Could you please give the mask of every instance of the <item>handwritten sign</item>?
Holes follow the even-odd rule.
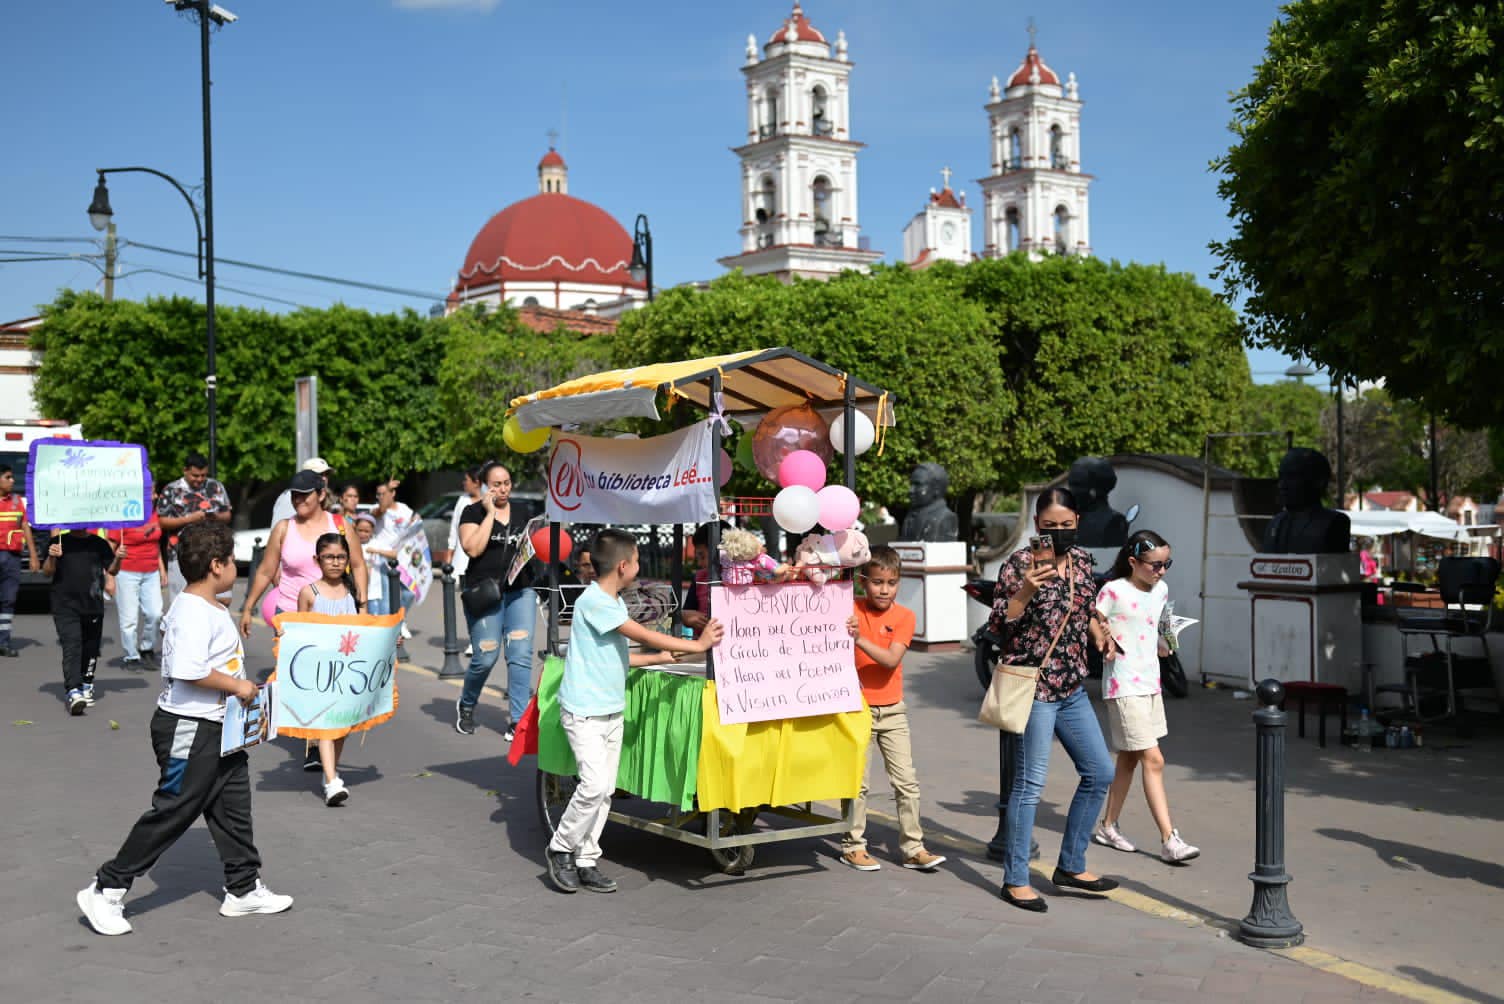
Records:
[[[862,708],[861,689],[854,662],[854,646],[846,625],[853,612],[853,590],[850,581],[817,585],[805,583],[717,587],[711,588],[711,612],[724,626],[724,636],[713,652],[721,725],[726,725],[854,711]]]
[[[275,618],[278,631],[274,721],[281,734],[306,739],[337,738],[350,732],[369,729],[391,718],[398,704],[395,682],[396,650],[402,615],[371,616],[361,615],[337,616],[309,613],[286,613]]]
[[[124,528],[142,525],[152,512],[152,486],[145,447],[136,444],[43,437],[30,443],[26,490],[27,505],[33,525],[49,529]]]

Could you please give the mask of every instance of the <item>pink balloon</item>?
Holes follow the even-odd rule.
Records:
[[[827,463],[833,458],[828,423],[807,403],[776,408],[767,414],[752,433],[752,455],[758,471],[768,480],[777,483],[780,464],[787,455],[797,450],[810,450]]]
[[[857,522],[860,512],[860,502],[857,495],[844,485],[832,484],[822,488],[816,493],[819,506],[819,524],[832,532],[849,529]]]
[[[825,485],[827,473],[825,463],[816,453],[802,449],[791,452],[780,462],[778,470],[778,483],[783,487],[802,485],[818,492]]]
[[[724,487],[729,481],[733,473],[733,457],[724,449],[720,449],[720,465],[719,486]]]

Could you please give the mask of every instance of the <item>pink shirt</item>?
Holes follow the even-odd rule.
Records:
[[[298,598],[302,587],[321,578],[313,541],[305,540],[299,532],[295,520],[289,520],[280,555],[280,576],[277,591],[277,608],[284,612],[295,612],[298,608]],[[327,525],[315,538],[323,533],[337,531],[333,514],[322,513]]]

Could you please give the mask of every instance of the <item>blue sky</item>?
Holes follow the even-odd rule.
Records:
[[[722,272],[715,259],[738,250],[739,168],[729,149],[745,136],[742,54],[749,31],[764,41],[790,10],[786,0],[625,4],[586,0],[222,0],[241,19],[212,37],[216,243],[218,255],[443,295],[475,233],[496,210],[536,192],[535,166],[555,128],[570,166],[570,193],[598,203],[628,226],[639,211],[651,218],[659,285],[710,278]],[[1100,257],[1162,263],[1212,286],[1209,242],[1227,234],[1228,222],[1207,164],[1228,146],[1229,95],[1250,77],[1278,8],[1274,0],[1123,2],[1084,0],[1070,5],[892,0],[809,0],[805,14],[830,38],[843,29],[851,45],[853,137],[869,144],[859,163],[861,225],[876,248],[898,256],[902,232],[948,164],[976,206],[988,159],[985,104],[990,77],[1010,75],[1028,48],[1028,17],[1035,17],[1041,54],[1058,73],[1076,72],[1083,100],[1083,169],[1092,174],[1092,244]],[[5,5],[6,60],[0,66],[9,152],[0,162],[0,237],[95,237],[85,215],[97,166],[147,165],[197,186],[202,175],[197,28],[158,0],[52,0]],[[120,237],[191,251],[193,227],[182,199],[163,182],[138,174],[110,180]],[[323,285],[220,266],[220,301],[286,308],[225,287],[314,306],[340,301],[376,310],[428,307],[428,300]],[[28,316],[62,286],[93,287],[100,274],[86,263],[0,264],[0,321]],[[118,297],[203,293],[199,284],[143,272],[117,282]],[[131,248],[122,254],[122,271],[154,267],[192,277],[194,262]],[[1274,378],[1289,362],[1271,351],[1250,354],[1256,379]],[[5,250],[40,246],[1,238]],[[88,243],[47,247],[89,253]]]

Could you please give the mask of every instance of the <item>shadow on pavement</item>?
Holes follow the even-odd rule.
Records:
[[[1420,983],[1453,993],[1465,999],[1483,1004],[1504,1004],[1504,998],[1479,990],[1450,978],[1416,966],[1401,965],[1396,968],[1398,972]]]
[[[1331,828],[1319,828],[1316,833],[1334,840],[1349,842],[1369,848],[1386,864],[1393,868],[1407,871],[1419,868],[1439,877],[1461,879],[1504,890],[1504,866],[1411,844],[1382,839],[1354,831]]]

